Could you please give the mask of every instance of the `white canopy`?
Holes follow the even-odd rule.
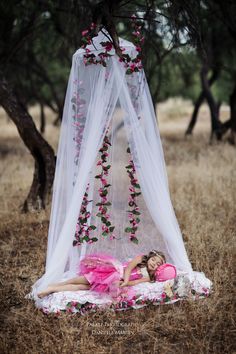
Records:
[[[178,269],[192,273],[192,268],[188,258],[182,236],[171,201],[162,146],[155,114],[145,74],[142,69],[129,75],[126,74],[126,68],[112,49],[111,56],[105,58],[106,66],[99,64],[86,65],[84,59],[85,49],[78,49],[74,55],[66,95],[58,149],[48,238],[46,269],[45,274],[34,284],[32,293],[36,297],[36,293],[52,282],[60,280],[67,271],[74,272],[79,261],[85,254],[103,252],[113,255],[122,261],[141,253],[147,253],[152,249],[163,251],[168,261],[176,265]],[[107,40],[107,33],[100,32],[93,40],[93,44],[86,47],[98,58],[103,48],[100,43]],[[137,53],[134,44],[120,38],[120,44],[131,57],[135,57]],[[119,124],[122,128],[118,129]]]

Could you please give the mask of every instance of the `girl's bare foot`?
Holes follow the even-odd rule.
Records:
[[[46,288],[44,291],[43,291],[37,294],[39,298],[42,298],[52,293],[53,292],[53,288],[51,287]]]

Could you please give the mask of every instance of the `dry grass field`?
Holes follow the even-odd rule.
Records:
[[[51,315],[47,316],[37,309],[32,302],[24,298],[31,286],[43,273],[49,220],[49,210],[33,214],[21,214],[18,209],[27,194],[32,180],[33,168],[33,159],[22,143],[12,122],[8,120],[4,112],[0,110],[0,191],[1,279],[0,283],[1,291],[1,336],[0,353],[41,354],[65,353],[71,354],[92,352],[97,354],[108,353],[150,353],[171,354],[236,353],[233,281],[233,263],[236,227],[236,149],[226,142],[209,144],[209,133],[210,129],[208,108],[202,107],[198,123],[192,137],[184,138],[184,132],[192,107],[188,102],[178,100],[164,103],[158,106],[158,119],[164,150],[172,199],[178,220],[185,239],[189,256],[195,270],[202,271],[213,281],[214,291],[209,298],[196,301],[184,301],[172,305],[152,306],[137,310],[130,310],[118,313],[106,312],[91,313],[84,316],[64,314],[58,317]],[[45,137],[56,149],[59,129],[52,126],[53,118],[48,110],[48,121]],[[221,111],[222,121],[228,117],[228,107],[223,107]],[[38,126],[38,107],[30,110]]]

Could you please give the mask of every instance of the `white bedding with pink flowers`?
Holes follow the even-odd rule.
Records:
[[[88,311],[95,311],[102,308],[111,309],[116,311],[131,308],[140,308],[149,304],[157,305],[165,303],[172,303],[187,298],[192,298],[194,299],[209,296],[212,290],[212,283],[202,272],[193,272],[191,276],[183,272],[178,272],[177,276],[174,280],[170,280],[163,282],[148,283],[148,282],[138,284],[132,287],[134,291],[135,295],[131,297],[125,297],[119,298],[115,301],[108,294],[100,294],[93,291],[86,290],[76,291],[77,292],[68,291],[51,294],[41,299],[36,299],[36,306],[44,311],[44,313],[59,313],[63,311],[74,313],[78,312],[82,314],[86,313]]]

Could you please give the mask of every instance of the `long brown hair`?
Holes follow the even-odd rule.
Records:
[[[160,251],[155,250],[151,250],[148,255],[143,255],[142,258],[141,262],[136,265],[140,268],[147,267],[147,263],[149,259],[155,256],[159,256],[163,259],[163,263],[167,262],[166,261],[165,255]],[[147,269],[151,282],[155,282],[155,273],[151,273],[148,268]]]

